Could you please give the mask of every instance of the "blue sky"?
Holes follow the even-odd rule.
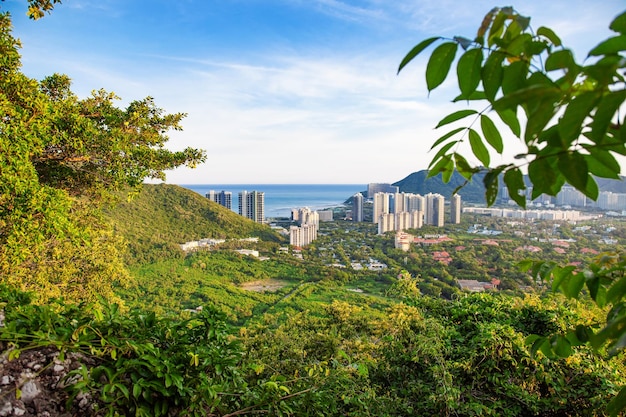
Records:
[[[455,94],[454,80],[428,95],[423,78],[427,54],[396,74],[399,62],[417,42],[432,35],[473,37],[484,15],[494,6],[510,6],[482,0],[395,1],[283,0],[66,0],[42,20],[32,21],[26,17],[26,0],[4,0],[0,8],[13,14],[14,35],[22,40],[23,73],[38,79],[56,72],[71,76],[74,90],[81,98],[100,88],[117,93],[120,107],[135,99],[151,96],[164,111],[187,113],[182,132],[171,132],[168,147],[175,150],[191,146],[207,150],[207,162],[193,170],[184,168],[168,172],[166,182],[175,184],[300,183],[349,183],[394,182],[428,166],[433,154],[427,152],[440,132],[433,129],[439,119],[457,108],[448,102]],[[527,0],[513,5],[519,12],[532,17],[531,25],[552,27],[581,60],[588,50],[610,34],[608,23],[625,8],[624,0]],[[492,163],[501,163],[519,150],[513,147],[502,159],[492,154]]]

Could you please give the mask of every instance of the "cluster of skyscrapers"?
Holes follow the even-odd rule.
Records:
[[[378,233],[382,234],[389,231],[400,231],[420,228],[425,224],[440,227],[444,225],[445,219],[445,200],[442,195],[431,193],[423,196],[419,194],[394,192],[384,192],[378,191],[386,184],[369,184],[368,189],[368,196],[372,191],[372,222],[378,224]],[[365,198],[361,193],[357,193],[352,198],[353,205],[352,216],[353,221],[360,222],[364,221],[363,207]],[[456,193],[451,199],[450,206],[451,210],[450,223],[459,223],[461,216],[461,197]]]
[[[244,190],[238,193],[238,213],[242,216],[252,220],[258,223],[265,223],[265,196],[264,192],[252,191],[249,192]],[[232,192],[225,191],[217,192],[211,189],[206,195],[207,198],[231,210],[232,210]]]
[[[626,194],[622,193],[616,193],[608,191],[601,191],[598,196],[597,200],[593,201],[589,199],[581,192],[569,185],[565,185],[555,197],[543,195],[532,201],[546,205],[553,204],[557,206],[586,207],[592,207],[604,210],[610,210],[621,211],[626,210]],[[510,198],[506,187],[502,187],[500,195],[503,203],[507,203]],[[529,202],[532,198],[532,187],[528,187],[525,191],[525,196]]]
[[[320,218],[317,211],[311,211],[308,207],[296,209],[292,209],[292,220],[296,222],[299,226],[291,225],[289,231],[290,241],[290,245],[300,247],[306,246],[316,239],[318,234]]]

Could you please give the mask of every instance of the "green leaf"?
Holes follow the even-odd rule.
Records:
[[[521,134],[520,124],[515,111],[511,109],[499,109],[501,110],[495,109],[500,118],[511,130],[515,135],[519,138]]]
[[[590,145],[589,148],[585,148],[591,153],[588,155],[584,155],[589,171],[593,175],[604,178],[620,179],[619,175],[621,171],[620,165],[611,153],[603,150],[600,150]]]
[[[598,197],[599,193],[599,189],[597,184],[594,178],[590,175],[587,181],[587,186],[585,190],[583,192],[584,195],[593,200],[596,201]]]
[[[567,106],[564,113],[559,122],[558,126],[561,139],[568,144],[579,137],[584,122],[598,102],[599,97],[596,92],[588,92],[580,95],[573,99]]]
[[[466,129],[465,127],[461,127],[456,129],[455,129],[447,133],[441,137],[437,139],[437,140],[432,146],[430,149],[431,150],[442,143],[449,138],[458,133],[461,131]]]
[[[559,95],[557,94],[551,96],[547,95],[535,106],[527,114],[528,119],[526,125],[524,139],[526,143],[530,143],[541,134],[556,113],[555,103],[559,99]]]
[[[432,159],[431,164],[432,165],[434,161],[438,160],[441,156],[445,154],[449,149],[458,143],[458,141],[452,141],[442,147]]]
[[[498,178],[501,172],[501,169],[495,169],[493,170],[489,170],[485,175],[483,179],[483,183],[485,187],[485,195],[487,206],[493,205],[496,199],[499,189],[499,180]]]
[[[506,46],[506,50],[508,54],[514,57],[518,57],[522,55],[526,51],[527,47],[532,41],[532,37],[529,33],[524,33],[512,38],[511,42]]]
[[[571,344],[568,339],[558,334],[554,339],[552,343],[553,351],[560,357],[565,358],[571,356],[572,352]]]
[[[622,299],[626,296],[626,277],[622,277],[612,283],[612,284],[608,290],[607,295],[607,302],[611,303],[615,303]]]
[[[481,77],[481,67],[483,58],[482,49],[478,48],[474,48],[465,52],[459,59],[457,66],[457,74],[459,87],[463,96],[468,96],[477,89]]]
[[[494,102],[494,108],[497,110],[511,109],[524,104],[534,101],[539,101],[544,100],[547,98],[551,98],[551,103],[557,100],[552,100],[552,98],[559,98],[561,94],[559,89],[554,87],[548,87],[544,85],[533,85],[526,88],[515,90],[517,91],[509,93]]]
[[[552,29],[542,26],[537,29],[537,34],[538,36],[542,36],[549,40],[555,46],[561,46],[561,42],[560,38],[556,35]]]
[[[626,386],[621,388],[618,394],[611,399],[607,405],[606,410],[611,417],[617,417],[620,413],[626,409]]]
[[[545,67],[546,71],[550,71],[562,69],[570,69],[577,66],[571,51],[567,49],[556,51],[548,56],[545,63]]]
[[[441,39],[441,37],[432,37],[422,41],[417,45],[413,48],[407,54],[403,59],[400,64],[397,73],[398,73],[412,60],[420,53],[434,42],[437,40]]]
[[[528,64],[522,61],[515,61],[503,69],[503,76],[501,86],[503,94],[506,95],[525,87],[528,70]]]
[[[614,31],[622,34],[626,34],[626,12],[623,12],[623,13],[617,16],[611,23],[609,27],[610,29]]]
[[[506,55],[503,52],[495,51],[488,56],[482,69],[481,76],[486,97],[491,101],[493,101],[502,83],[504,70],[502,66],[502,63]]]
[[[444,81],[448,74],[452,63],[455,57],[458,45],[456,42],[447,42],[438,46],[433,52],[428,62],[426,72],[426,81],[429,92],[438,86]]]
[[[561,155],[558,159],[558,168],[564,176],[568,183],[583,193],[586,188],[589,176],[586,162],[584,156],[577,152],[568,152]]]
[[[453,122],[474,114],[475,114],[479,113],[475,110],[466,109],[464,110],[460,110],[448,115],[445,117],[440,121],[439,122],[435,128],[436,129],[440,127]]]
[[[596,56],[603,55],[616,54],[622,51],[626,51],[626,35],[619,35],[605,40],[598,45],[589,52],[588,56]]]
[[[503,11],[500,11],[495,17],[489,31],[488,40],[488,45],[490,46],[494,44],[495,38],[500,38],[504,29],[504,23],[507,16]]]
[[[474,129],[469,129],[469,140],[472,150],[474,154],[481,163],[487,168],[490,164],[490,158],[489,153],[480,136]]]
[[[583,274],[579,273],[571,276],[567,283],[562,284],[561,287],[565,295],[570,298],[577,298],[585,283],[585,279]]]
[[[478,171],[476,168],[472,168],[464,157],[457,153],[453,154],[457,171],[466,179],[469,180],[471,179],[472,175]]]
[[[134,384],[133,385],[133,389],[132,393],[134,398],[139,398],[142,392],[142,388],[139,382],[143,380],[141,379]]]
[[[514,201],[520,206],[525,209],[526,205],[526,199],[525,195],[518,192],[526,189],[526,188],[521,170],[518,167],[506,170],[504,174],[503,180],[507,187],[509,193],[509,197]]]
[[[448,155],[441,156],[441,159],[434,165],[432,169],[429,169],[428,173],[428,177],[434,176],[440,173],[450,172],[450,177],[454,169],[454,165],[452,159],[452,155]]]
[[[455,97],[452,101],[456,103],[456,102],[461,101],[475,101],[484,100],[487,98],[484,92],[476,90],[474,91],[468,95],[459,94],[459,95]]]
[[[603,139],[609,128],[611,121],[621,106],[626,100],[626,90],[619,90],[604,95],[598,105],[591,124],[591,131],[590,138],[597,143]]]
[[[500,133],[491,119],[482,113],[481,118],[481,126],[483,134],[487,142],[501,155],[503,151],[503,142]]]
[[[528,169],[528,173],[530,180],[533,185],[532,194],[532,199],[536,198],[542,194],[556,195],[553,191],[560,181],[558,172],[556,171],[547,158],[537,158],[530,162]]]
[[[551,272],[553,277],[552,284],[552,291],[557,291],[563,285],[567,285],[567,283],[573,276],[574,266],[562,267],[555,266]]]

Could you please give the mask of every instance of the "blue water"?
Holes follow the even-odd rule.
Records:
[[[204,196],[209,190],[232,192],[232,210],[238,212],[238,192],[243,191],[257,191],[265,193],[265,217],[290,217],[292,208],[308,207],[312,210],[316,210],[343,205],[346,200],[356,193],[366,191],[367,184],[238,184],[179,184],[183,187],[187,188]]]

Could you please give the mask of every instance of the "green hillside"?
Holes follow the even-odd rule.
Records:
[[[129,202],[123,201],[106,209],[105,213],[114,225],[115,230],[127,240],[131,257],[130,261],[150,261],[180,253],[179,245],[184,242],[206,238],[232,238],[259,237],[263,240],[279,242],[282,238],[267,225],[258,224],[235,213],[215,203],[192,191],[176,185],[160,184],[145,184],[141,192]]]

